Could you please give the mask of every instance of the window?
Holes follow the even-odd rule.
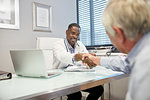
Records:
[[[103,25],[102,24],[102,20],[101,22],[102,16],[102,14],[106,5],[108,1],[109,0],[77,0],[77,7],[78,23],[81,27],[80,42],[81,40],[83,44],[87,46],[105,45],[111,44],[111,43],[108,36],[107,35],[105,31],[105,29]]]

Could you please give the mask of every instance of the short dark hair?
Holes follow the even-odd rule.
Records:
[[[80,26],[76,23],[72,23],[68,26],[68,30],[69,29],[74,26],[80,28]]]

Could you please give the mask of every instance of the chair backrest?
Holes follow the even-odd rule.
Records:
[[[49,49],[53,49],[54,43],[59,40],[64,38],[59,38],[45,37],[37,37],[37,49],[42,49],[50,51],[49,50]],[[44,53],[46,63],[48,64],[46,65],[50,65],[52,63],[50,61],[54,62],[53,61],[51,58],[51,56],[50,58],[48,53]],[[49,70],[54,68],[52,67],[54,66],[50,66],[46,68]],[[51,53],[53,53],[52,51]]]
[[[59,38],[45,37],[37,37],[37,49],[52,49],[54,45],[55,42],[63,38]]]

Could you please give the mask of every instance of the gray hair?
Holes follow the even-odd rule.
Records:
[[[131,40],[135,40],[139,33],[140,34],[145,34],[150,31],[150,0],[110,0],[107,6],[104,11],[102,19],[103,24],[106,29],[111,35],[115,35],[115,32],[112,26],[116,26],[122,29],[123,29],[124,33],[125,36]]]

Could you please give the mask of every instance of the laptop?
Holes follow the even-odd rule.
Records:
[[[61,72],[56,72],[58,71],[53,72],[53,71],[48,72],[48,67],[51,67],[53,63],[53,51],[51,50],[44,50],[37,49],[33,50],[10,50],[10,53],[11,57],[15,72],[18,76],[35,77],[48,78],[56,76],[61,74]]]

